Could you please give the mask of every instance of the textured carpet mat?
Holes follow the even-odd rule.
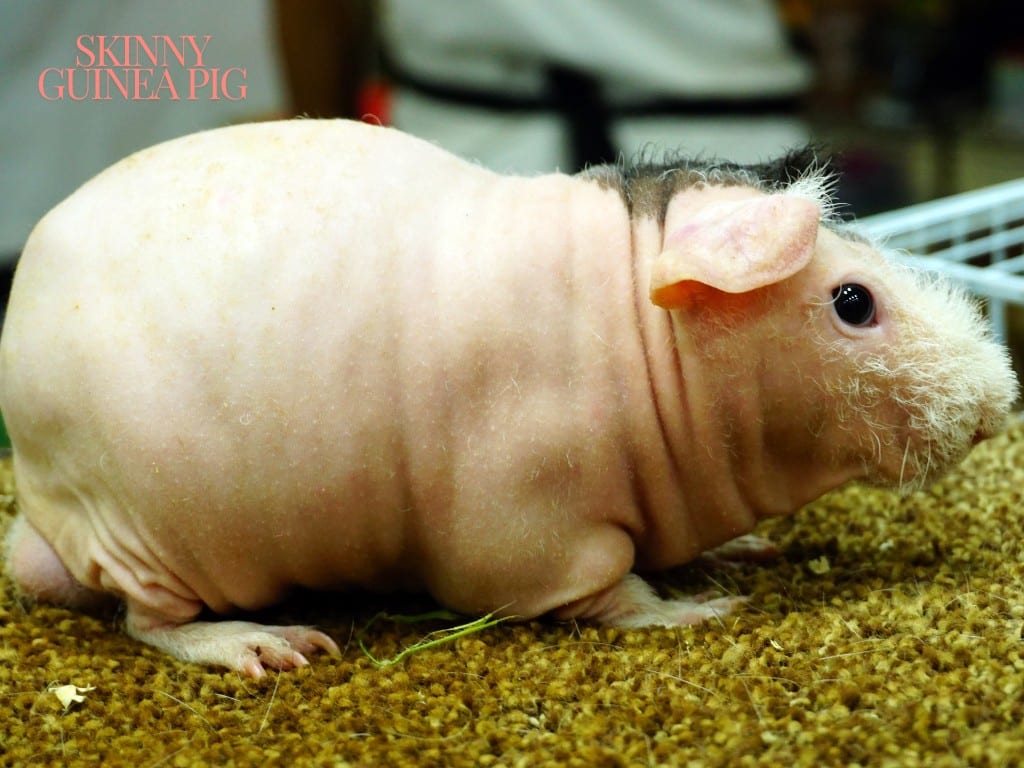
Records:
[[[1024,761],[1024,427],[1018,425],[975,450],[961,469],[934,487],[906,498],[853,486],[827,496],[791,518],[770,521],[758,530],[784,550],[778,561],[726,570],[679,569],[656,582],[666,591],[719,591],[752,595],[751,605],[737,615],[695,627],[624,631],[545,622],[503,624],[415,653],[390,666],[376,667],[358,646],[358,636],[377,659],[389,658],[450,622],[369,622],[381,610],[409,616],[435,608],[427,599],[368,595],[303,596],[262,619],[319,624],[343,646],[342,658],[313,657],[311,667],[253,681],[232,673],[182,664],[123,635],[118,614],[91,615],[19,601],[7,580],[0,581],[0,765],[265,765],[584,766],[717,765],[1012,766]],[[11,521],[10,460],[0,463],[1,526]]]

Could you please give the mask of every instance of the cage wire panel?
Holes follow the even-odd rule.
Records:
[[[897,259],[912,266],[947,275],[987,301],[993,330],[1000,339],[1005,341],[1007,333],[1006,307],[1011,304],[1024,306],[1024,179],[1004,183],[860,219],[857,225],[894,252]]]

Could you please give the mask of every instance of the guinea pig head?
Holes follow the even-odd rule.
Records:
[[[993,339],[977,303],[947,280],[894,263],[867,242],[854,242],[826,229],[821,236],[814,270],[830,288],[822,307],[825,317],[808,328],[820,350],[823,371],[822,384],[835,406],[835,417],[853,428],[867,481],[911,490],[928,484],[959,463],[974,444],[993,435],[1003,426],[1019,390],[1006,349]]]
[[[770,499],[759,505],[763,513],[788,512],[852,478],[906,490],[926,484],[960,461],[973,444],[999,430],[1018,391],[1006,351],[991,338],[979,309],[964,293],[943,281],[899,266],[863,238],[837,224],[822,221],[821,202],[799,191],[770,194],[738,186],[682,192],[670,205],[665,220],[663,250],[651,264],[651,300],[670,311],[690,420],[699,424],[714,423],[739,474],[738,485]]]

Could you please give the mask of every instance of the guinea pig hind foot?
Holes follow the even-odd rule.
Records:
[[[307,626],[274,626],[242,621],[225,621],[176,623],[164,621],[129,600],[126,618],[126,629],[129,635],[185,662],[222,666],[256,679],[263,678],[267,668],[283,671],[310,665],[305,654],[318,650],[325,651],[334,656],[340,655],[340,650],[334,641],[324,633]]]

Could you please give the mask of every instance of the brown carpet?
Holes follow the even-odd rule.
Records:
[[[772,765],[1012,766],[1024,761],[1024,426],[978,447],[960,471],[934,488],[905,499],[854,487],[828,496],[793,518],[773,521],[760,530],[783,546],[784,556],[774,564],[714,573],[692,568],[673,573],[663,584],[698,592],[713,585],[754,596],[751,609],[719,623],[676,629],[629,631],[555,624],[501,625],[377,670],[360,651],[353,635],[380,609],[411,614],[432,608],[426,600],[366,596],[305,599],[273,617],[318,623],[337,638],[345,653],[339,661],[317,656],[312,667],[252,682],[236,675],[180,664],[121,635],[116,616],[91,617],[47,606],[25,607],[0,581],[0,762],[4,765],[372,765],[479,766]],[[389,656],[441,625],[377,622],[366,636],[368,648],[379,657]],[[66,711],[48,685],[94,686]],[[0,465],[2,493],[11,494],[9,464]]]

